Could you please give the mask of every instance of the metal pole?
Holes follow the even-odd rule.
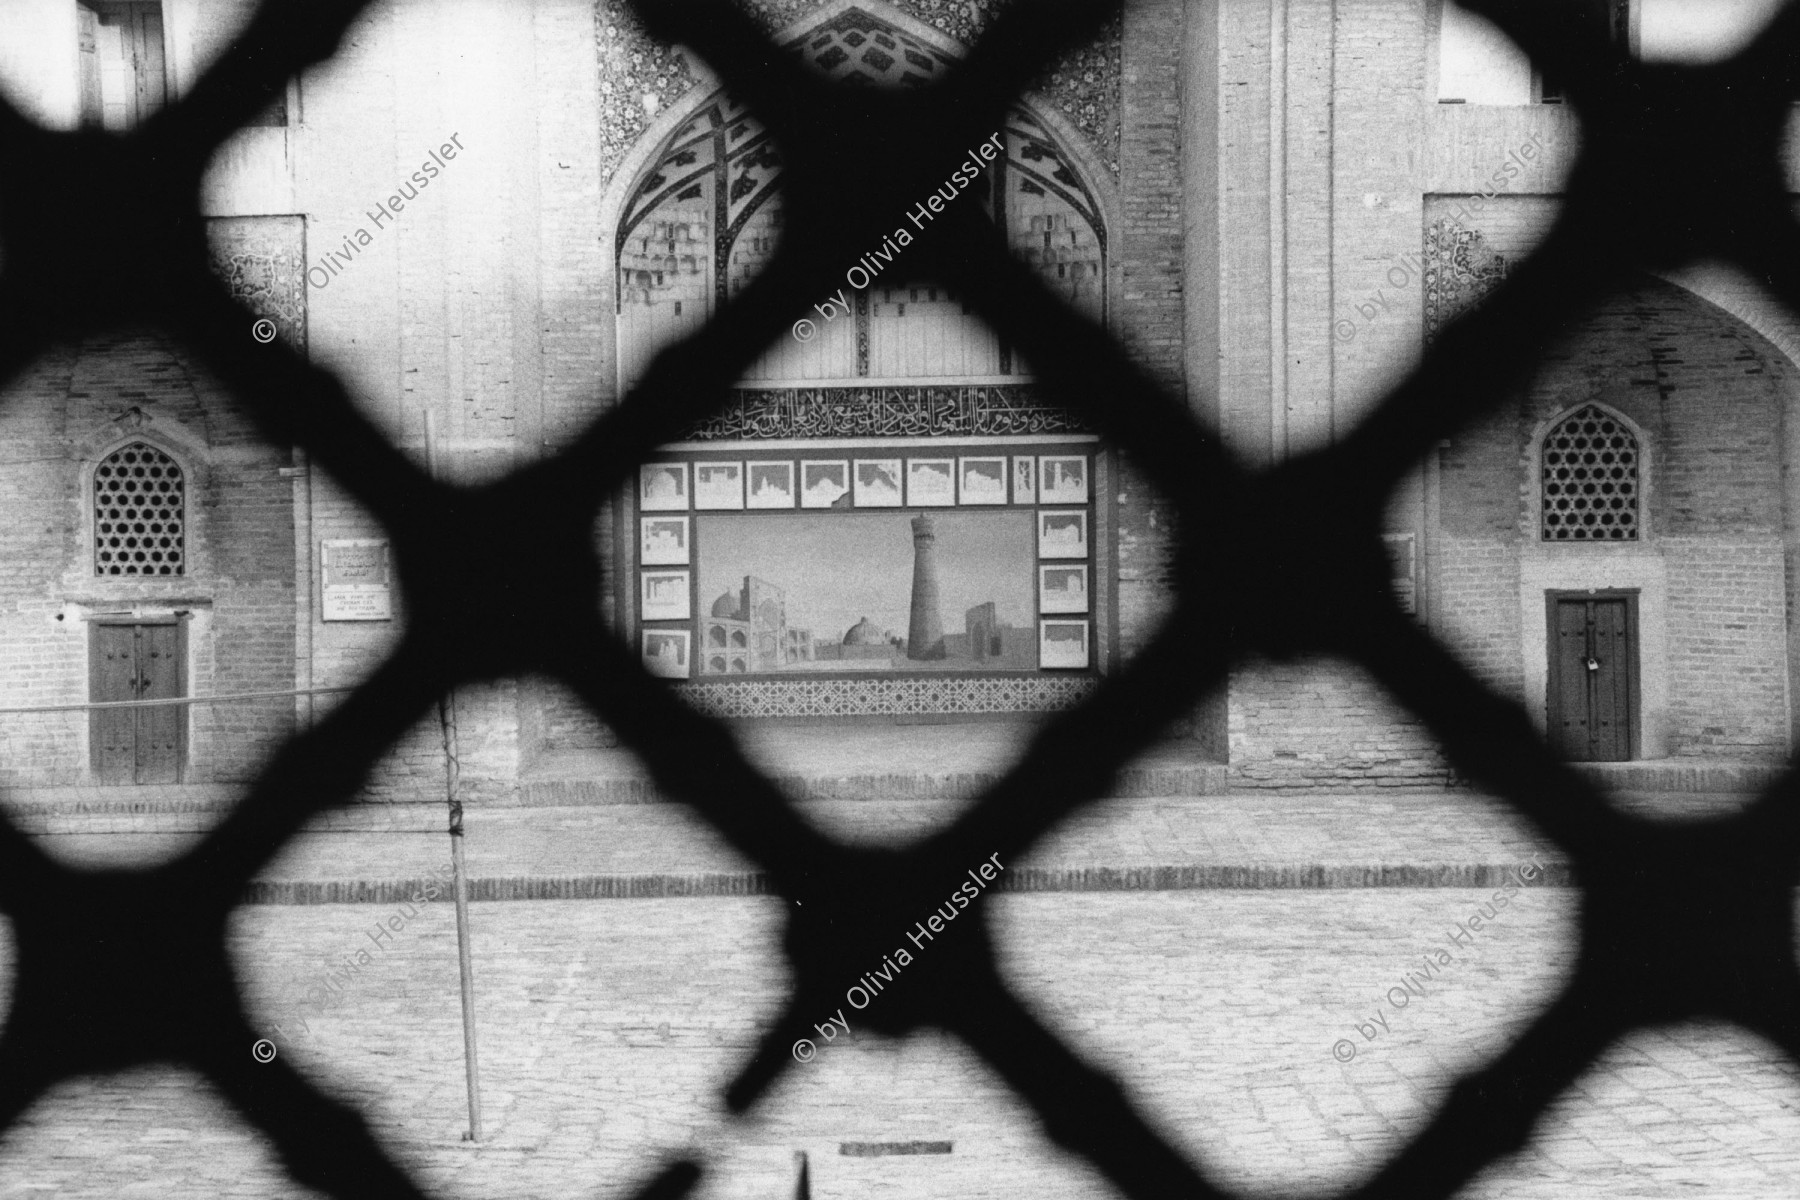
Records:
[[[464,852],[464,816],[459,794],[459,766],[455,693],[452,687],[438,700],[445,757],[448,826],[452,851],[454,901],[456,918],[470,1128],[464,1139],[478,1142],[481,1138],[481,1124],[473,974],[468,913],[468,896]],[[435,413],[425,412],[425,440],[428,474],[435,479],[438,474],[438,462]]]

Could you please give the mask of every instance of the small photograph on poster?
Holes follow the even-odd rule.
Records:
[[[645,629],[642,634],[642,657],[645,666],[651,674],[662,678],[687,679],[690,673],[691,632],[684,630]]]
[[[1038,535],[1039,557],[1048,559],[1069,558],[1085,558],[1088,554],[1088,515],[1086,510],[1041,510],[1038,514]]]
[[[1044,669],[1084,669],[1089,665],[1088,624],[1087,620],[1062,620],[1046,619],[1040,621],[1040,667]]]
[[[747,463],[748,481],[747,508],[752,509],[790,509],[795,507],[795,490],[794,465],[792,461],[752,462]]]
[[[801,508],[815,508],[850,507],[849,463],[845,460],[832,461],[802,461],[801,466]]]
[[[689,517],[640,517],[640,562],[644,565],[688,565],[690,558]]]
[[[902,505],[902,459],[858,460],[854,463],[854,505],[861,508],[898,507]]]
[[[1003,457],[963,457],[958,460],[959,503],[966,505],[995,505],[1007,503],[1007,459]]]
[[[1088,462],[1086,456],[1041,456],[1040,461],[1040,502],[1047,504],[1063,504],[1086,503],[1089,497]]]
[[[691,616],[690,593],[690,573],[686,570],[672,571],[644,571],[641,575],[640,611],[642,620],[688,620]]]
[[[1013,493],[1012,497],[1014,504],[1033,504],[1037,502],[1036,472],[1036,458],[1028,456],[1012,458],[1013,471],[1012,482]]]
[[[955,460],[951,458],[937,459],[907,459],[907,504],[913,506],[952,506],[956,503],[955,474]]]
[[[1039,565],[1039,611],[1043,614],[1084,613],[1089,610],[1089,567],[1085,563],[1065,565]]]
[[[694,508],[705,510],[741,510],[745,507],[744,496],[743,462],[702,462],[694,464]]]
[[[640,468],[640,507],[642,511],[685,511],[689,506],[687,463],[644,464]]]

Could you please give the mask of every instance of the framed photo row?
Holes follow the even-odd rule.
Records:
[[[642,514],[714,511],[1030,505],[1085,505],[1090,501],[1092,465],[1089,453],[1030,455],[992,454],[942,457],[667,461],[643,464],[639,470],[638,507]]]
[[[751,689],[774,680],[888,680],[947,675],[1000,676],[1104,671],[1112,605],[1106,462],[1101,444],[1076,436],[932,444],[920,439],[679,444],[639,467],[636,497],[625,496],[616,530],[628,556],[635,525],[636,557],[614,576],[619,611],[630,613],[645,670],[660,679],[705,685],[742,677]],[[908,619],[921,598],[940,607],[941,635],[918,648]]]

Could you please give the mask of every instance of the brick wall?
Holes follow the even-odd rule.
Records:
[[[1787,752],[1787,700],[1785,556],[1780,542],[1765,538],[1668,538],[1664,547],[1670,574],[1669,613],[1672,633],[1669,669],[1671,680],[1671,751],[1674,755],[1783,761]]]
[[[306,125],[295,189],[307,217],[311,263],[361,228],[371,237],[336,274],[313,276],[308,298],[314,356],[344,374],[368,414],[422,463],[425,413],[435,414],[441,471],[465,483],[493,477],[539,455],[605,388],[609,361],[601,332],[611,320],[610,296],[603,294],[600,138],[593,0],[477,0],[449,7],[409,0],[367,15],[340,54],[306,80]],[[510,681],[462,691],[458,707],[464,792],[471,797],[509,789],[519,773],[521,735],[537,718],[532,685]],[[405,621],[402,610],[393,622],[323,623],[315,611],[296,636],[318,686],[355,682],[389,652]],[[368,788],[374,798],[435,798],[443,793],[443,752],[435,711],[387,756]],[[315,574],[320,541],[381,535],[380,530],[324,476],[314,473],[310,534],[299,558]],[[453,135],[460,149],[398,214],[376,223],[371,211]]]
[[[191,695],[286,689],[293,686],[293,515],[290,484],[279,475],[287,455],[259,442],[246,416],[195,363],[158,335],[140,332],[97,337],[45,356],[9,389],[0,412],[0,490],[9,518],[0,525],[0,706],[23,706],[87,702],[90,617],[98,614],[187,615],[187,693]],[[131,439],[148,441],[176,458],[184,468],[186,569],[180,577],[96,577],[89,519],[89,473],[97,460]],[[189,778],[198,781],[245,779],[292,728],[292,702],[258,701],[192,708],[189,720]],[[0,780],[17,785],[89,782],[85,715],[0,715]]]
[[[1787,734],[1786,601],[1781,416],[1795,389],[1795,370],[1767,340],[1725,313],[1668,283],[1646,280],[1603,306],[1543,358],[1543,367],[1518,404],[1454,438],[1443,454],[1442,546],[1437,583],[1440,632],[1478,673],[1542,718],[1544,591],[1623,587],[1641,595],[1640,677],[1646,754],[1771,759],[1785,754]],[[1642,430],[1643,531],[1638,542],[1623,545],[1543,544],[1538,532],[1536,439],[1560,413],[1589,400],[1609,406]]]
[[[1178,74],[1182,9],[1177,0],[1160,0],[1154,7],[1133,6],[1121,24],[1045,72],[1032,89],[1034,103],[1066,120],[1076,133],[1075,156],[1096,169],[1096,185],[1110,187],[1107,173],[1118,172],[1123,227],[1111,230],[1114,327],[1149,334],[1156,369],[1179,388],[1182,305]],[[620,172],[632,170],[653,122],[667,119],[672,107],[689,105],[716,86],[684,58],[650,41],[618,0],[596,0],[590,24],[595,56],[593,81],[569,86],[599,89],[598,182],[618,190]],[[1160,617],[1166,598],[1168,520],[1151,495],[1126,473],[1111,493],[1118,510],[1120,643],[1129,653]],[[547,439],[562,440],[594,414],[593,398],[614,401],[612,330],[614,298],[610,288],[591,297],[598,314],[598,339],[585,327],[569,329],[570,344],[601,349],[596,371],[569,374],[566,388],[554,392],[548,382],[561,371],[549,355],[545,399]],[[529,731],[520,751],[528,768],[537,753],[585,750],[614,745],[615,737],[561,689],[532,684],[522,707],[522,727]],[[944,5],[924,0],[903,0],[892,8],[967,46],[978,36],[992,14],[982,6]],[[746,7],[767,32],[774,33],[824,7],[812,0],[759,0]],[[609,620],[615,615],[614,573],[621,559],[611,518],[602,518],[596,531],[609,581],[600,606]],[[598,256],[611,255],[614,230],[605,227],[589,240]]]
[[[1229,446],[1259,468],[1328,444],[1350,427],[1417,351],[1422,323],[1418,288],[1398,297],[1387,275],[1403,259],[1416,262],[1423,198],[1419,178],[1425,43],[1422,6],[1393,0],[1334,7],[1308,0],[1271,5],[1220,5],[1217,14],[1219,213],[1219,425]],[[1228,696],[1228,759],[1234,786],[1263,787],[1442,785],[1446,772],[1428,737],[1357,669],[1336,662],[1254,663],[1234,670]],[[1417,530],[1421,493],[1413,480],[1394,507],[1393,529]],[[1387,303],[1369,304],[1370,293],[1385,289]]]
[[[1122,37],[1121,226],[1111,238],[1117,260],[1112,327],[1142,367],[1178,395],[1186,394],[1183,373],[1183,232],[1179,70],[1183,54],[1183,5],[1169,0],[1126,8]],[[1125,463],[1120,471],[1117,492],[1118,613],[1119,655],[1129,658],[1152,636],[1170,606],[1168,583],[1172,562],[1173,516],[1166,504]]]
[[[1519,556],[1515,538],[1476,539],[1442,534],[1437,569],[1433,633],[1450,646],[1464,666],[1484,683],[1512,699],[1524,699],[1524,678],[1521,657],[1521,621]]]
[[[1662,755],[1769,758],[1784,752],[1788,728],[1785,550],[1799,506],[1784,496],[1782,411],[1795,387],[1793,365],[1751,328],[1670,285],[1647,282],[1601,310],[1548,355],[1536,382],[1511,408],[1459,434],[1403,491],[1390,522],[1423,531],[1426,620],[1477,676],[1544,718],[1544,591],[1624,586],[1641,594],[1645,748]],[[1420,229],[1459,207],[1486,255],[1516,263],[1538,243],[1554,217],[1571,146],[1566,114],[1550,111],[1440,110],[1422,95],[1429,41],[1421,5],[1381,2],[1342,11],[1327,52],[1310,33],[1314,7],[1299,0],[1272,10],[1250,6],[1219,9],[1220,181],[1219,212],[1223,428],[1229,441],[1254,463],[1280,456],[1276,440],[1310,418],[1294,404],[1318,391],[1305,356],[1316,322],[1287,305],[1287,329],[1270,324],[1283,281],[1335,289],[1337,328],[1331,423],[1340,432],[1418,352],[1428,300],[1421,279]],[[1234,676],[1229,723],[1232,777],[1244,785],[1430,781],[1442,771],[1436,750],[1353,670],[1333,666],[1252,664]],[[1534,434],[1555,414],[1585,399],[1609,404],[1646,431],[1646,538],[1629,547],[1543,546],[1536,531]],[[1320,126],[1330,130],[1333,243],[1327,259],[1308,248],[1316,189],[1271,189],[1271,179],[1300,177],[1313,166],[1303,152]],[[1485,201],[1469,197],[1531,136],[1544,148],[1539,162]],[[1335,56],[1334,87],[1327,103],[1309,88],[1309,55]],[[1271,366],[1270,344],[1284,346],[1287,395]],[[1378,289],[1386,293],[1372,309],[1358,306]],[[1281,136],[1288,156],[1270,164]]]
[[[1230,779],[1234,787],[1318,788],[1443,786],[1448,771],[1430,736],[1417,719],[1396,706],[1360,669],[1345,663],[1311,661],[1287,664],[1256,662],[1233,674],[1230,713]]]

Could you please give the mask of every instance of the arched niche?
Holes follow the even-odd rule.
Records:
[[[762,269],[782,237],[781,162],[777,145],[753,115],[722,89],[696,88],[687,103],[673,107],[651,127],[609,190],[605,219],[611,231],[618,379],[621,395],[635,382],[658,350],[699,328]],[[874,275],[847,269],[843,292],[853,311],[817,325],[817,336],[806,342],[783,338],[746,373],[744,384],[757,387],[894,382],[1026,383],[1024,363],[948,287],[907,270],[903,233],[915,232],[905,216],[923,196],[895,203],[893,255]],[[1054,290],[1091,319],[1105,321],[1114,266],[1107,242],[1115,205],[1112,185],[1072,128],[1029,97],[1011,110],[995,137],[1001,153],[968,185],[946,182],[946,203],[976,204],[1002,228],[1012,249]],[[834,81],[863,86],[919,86],[937,79],[963,53],[960,45],[876,0],[839,1],[780,34],[777,41]]]

